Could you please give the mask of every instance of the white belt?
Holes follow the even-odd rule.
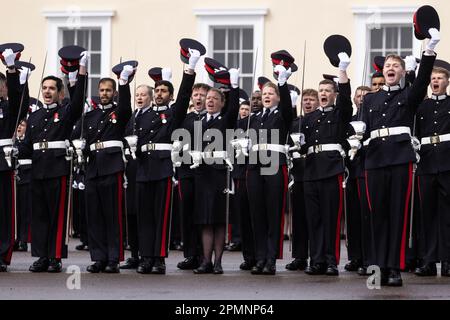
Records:
[[[127,147],[127,149],[125,149],[124,154],[127,155],[131,155],[130,151]]]
[[[141,149],[142,152],[155,151],[171,151],[172,149],[172,144],[162,143],[150,143],[142,146]]]
[[[298,152],[293,152],[292,154],[292,158],[295,159],[305,158],[304,157],[304,155],[303,155]]]
[[[122,141],[112,140],[111,141],[97,142],[90,145],[90,151],[102,150],[103,149],[115,147],[119,147],[119,148],[123,149],[123,143]]]
[[[313,153],[327,152],[330,151],[337,151],[341,153],[343,153],[343,149],[341,145],[339,144],[319,144],[321,145],[316,145],[309,147],[307,151],[307,155],[309,155]]]
[[[227,158],[228,155],[226,151],[206,151],[201,153],[204,159],[223,159]]]
[[[43,142],[34,143],[33,146],[33,150],[37,150],[56,149],[65,149],[67,148],[66,143],[65,141],[41,141]]]
[[[443,135],[439,135],[435,136],[427,137],[421,139],[421,144],[424,145],[433,144],[437,144],[442,142],[446,142],[450,141],[450,134],[445,134]]]
[[[258,145],[253,145],[251,150],[255,152],[260,151],[269,151],[282,153],[286,154],[286,148],[284,145],[272,144],[256,144]]]
[[[376,130],[371,131],[370,135],[370,139],[375,139],[377,138],[404,134],[408,134],[411,135],[411,131],[409,127],[393,127],[391,128],[384,128]]]
[[[11,145],[13,144],[13,143],[12,139],[1,139],[0,142],[0,147]]]
[[[32,164],[32,160],[30,159],[19,159],[18,162],[19,165],[30,165]]]

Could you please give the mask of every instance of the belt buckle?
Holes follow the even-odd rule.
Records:
[[[155,149],[155,145],[154,143],[150,143],[148,144],[147,145],[147,151],[154,151]]]
[[[104,149],[104,147],[103,142],[96,142],[95,145],[95,149],[97,150]]]
[[[390,135],[389,128],[383,128],[378,130],[379,137],[385,137]]]
[[[440,143],[440,137],[438,136],[432,136],[431,138],[431,142],[432,144],[436,144]]]
[[[46,141],[43,141],[39,142],[39,149],[48,149],[48,142]]]
[[[267,144],[260,144],[259,146],[259,150],[262,151],[267,151],[268,149],[268,148]]]
[[[322,145],[315,145],[314,148],[314,153],[318,153],[322,152]]]

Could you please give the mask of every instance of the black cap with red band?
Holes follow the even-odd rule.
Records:
[[[219,62],[218,61],[211,58],[205,58],[205,68],[207,72],[209,77],[213,82],[229,86],[230,84],[230,75],[227,68]]]
[[[340,60],[338,56],[341,52],[347,53],[350,58],[352,53],[352,48],[350,43],[348,39],[341,35],[332,35],[325,40],[324,45],[324,51],[326,55],[329,59],[331,64],[335,67],[339,67]]]
[[[434,28],[440,31],[440,21],[439,16],[436,10],[432,6],[426,5],[419,8],[415,13],[413,18],[415,37],[419,40],[423,40],[427,38],[431,38],[431,35],[429,33],[429,29]]]
[[[179,43],[181,48],[180,49],[180,57],[183,63],[188,64],[190,55],[189,53],[189,49],[194,49],[199,51],[201,56],[205,54],[206,54],[206,48],[199,42],[195,40],[187,38],[182,38]]]
[[[82,52],[86,51],[87,50],[82,47],[74,45],[69,45],[71,46],[66,46],[61,48],[58,53],[59,57],[61,58],[60,62],[61,66],[61,70],[64,74],[68,74],[68,73],[77,71],[79,68],[79,60],[80,62]]]
[[[24,49],[24,47],[22,44],[18,43],[6,43],[0,45],[0,58],[5,65],[5,63],[4,58],[2,54],[7,49],[11,49],[14,53],[18,53],[15,60],[17,61],[20,59],[21,53]]]

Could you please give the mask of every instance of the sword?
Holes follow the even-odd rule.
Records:
[[[256,50],[254,66],[252,80],[253,78],[253,82],[252,91],[255,85],[255,80],[257,63],[258,55],[259,48],[257,46]],[[250,138],[249,137],[249,133],[250,121],[251,115],[251,111],[250,109],[250,113],[248,117],[247,122],[246,139]]]
[[[409,237],[409,248],[412,249],[413,243],[413,230],[414,214],[413,216],[414,210],[415,189],[415,179],[417,167],[417,163],[413,163],[412,182],[411,198],[410,203],[410,216]],[[416,126],[416,114],[414,117],[413,132],[413,136],[415,136]],[[417,155],[417,151],[415,150],[415,151]]]
[[[226,179],[227,179],[226,184],[226,188],[224,191],[225,194],[226,192],[226,212],[225,210],[226,216],[226,220],[225,225],[226,227],[225,244],[228,245],[230,241],[229,240],[230,235],[229,232],[229,216],[230,210],[229,206],[230,198],[230,192],[231,194],[230,186],[231,170],[228,166],[227,168],[227,172]]]

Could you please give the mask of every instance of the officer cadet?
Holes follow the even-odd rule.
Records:
[[[123,233],[124,190],[123,190],[125,166],[123,152],[123,138],[126,126],[132,115],[130,90],[129,85],[134,75],[137,65],[137,61],[126,61],[114,67],[113,72],[119,77],[119,101],[116,105],[113,100],[116,89],[116,81],[110,78],[101,79],[98,87],[101,104],[93,111],[86,113],[84,121],[83,138],[86,142],[85,151],[87,158],[85,185],[86,183],[85,196],[90,255],[94,264],[88,266],[87,271],[93,273],[103,272],[108,273],[120,273],[119,262],[124,260]]]
[[[346,271],[355,272],[367,265],[365,261],[367,251],[364,246],[366,242],[363,236],[369,236],[369,233],[364,233],[365,229],[362,224],[367,221],[364,215],[368,210],[363,211],[360,201],[360,192],[358,182],[358,177],[363,176],[363,170],[361,166],[361,152],[358,152],[358,156],[353,159],[346,158],[346,164],[349,174],[346,186],[347,212],[347,226],[348,258],[350,261],[344,267]],[[353,100],[357,113],[352,117],[352,121],[356,121],[360,120],[361,110],[360,110],[365,94],[371,91],[371,87],[361,86],[356,89]],[[358,134],[353,126],[349,126],[349,131],[348,136],[354,136]],[[353,124],[354,122],[349,123]]]
[[[423,55],[417,78],[410,87],[402,88],[399,81],[406,75],[405,64],[402,58],[395,55],[386,56],[383,71],[386,83],[380,91],[366,95],[362,106],[363,114],[363,120],[367,127],[365,138],[370,138],[365,155],[366,185],[369,207],[373,220],[374,248],[372,264],[377,265],[381,268],[381,284],[391,286],[402,286],[402,280],[400,270],[405,268],[406,261],[407,231],[413,175],[413,164],[417,161],[414,146],[418,145],[411,138],[411,129],[416,109],[425,97],[436,55],[434,49],[440,40],[440,33],[435,27],[423,28],[430,40]]]
[[[71,103],[63,107],[59,102],[63,94],[63,84],[61,79],[53,76],[47,76],[41,81],[43,100],[43,107],[30,115],[28,119],[28,126],[24,142],[26,149],[25,157],[31,157],[33,162],[32,173],[32,256],[40,258],[30,266],[30,272],[61,272],[62,268],[61,258],[67,258],[66,232],[67,206],[69,200],[67,196],[68,178],[70,171],[68,159],[68,141],[74,125],[81,115],[83,110],[84,94],[88,56],[87,52],[83,52],[80,57],[80,68],[76,90]]]
[[[184,270],[192,270],[200,266],[202,253],[201,248],[201,240],[200,231],[194,223],[195,193],[196,188],[193,170],[190,167],[191,163],[183,163],[177,168],[178,182],[179,206],[181,217],[183,241],[183,251],[185,259],[177,264],[178,268]],[[210,86],[202,83],[198,83],[193,86],[192,91],[191,100],[193,107],[193,111],[187,115],[180,127],[188,131],[191,137],[194,137],[194,125],[195,121],[200,121],[206,113],[206,96]],[[189,143],[183,142],[183,153],[191,151],[195,147],[193,141]]]
[[[13,166],[15,153],[12,139],[15,132],[16,121],[18,117],[23,118],[28,110],[24,107],[20,109],[20,102],[22,90],[28,90],[20,86],[20,78],[28,72],[18,72],[15,67],[15,63],[19,54],[23,47],[19,48],[13,46],[5,48],[2,45],[0,56],[8,68],[6,74],[0,73],[0,218],[2,222],[0,232],[0,272],[6,272],[11,260],[15,237],[14,230],[15,219],[14,196],[14,168]],[[23,106],[28,104],[28,96],[26,93]]]
[[[137,168],[136,149],[131,147],[128,141],[130,141],[132,145],[137,143],[136,128],[136,116],[141,113],[142,110],[152,105],[153,97],[153,88],[147,85],[140,85],[136,88],[135,97],[135,109],[125,129],[125,140],[127,141],[126,145],[125,154],[127,162],[126,167],[127,186],[126,190],[127,222],[127,238],[131,253],[131,257],[126,260],[125,264],[120,266],[121,269],[137,269],[139,262],[139,254],[138,227],[136,199],[136,178]]]
[[[291,154],[293,167],[290,172],[293,178],[294,183],[292,187],[292,256],[294,260],[287,264],[285,268],[292,271],[299,270],[305,270],[308,264],[307,262],[309,255],[309,242],[304,194],[303,180],[306,155],[301,155],[298,149]],[[318,108],[319,104],[318,92],[313,89],[305,89],[301,95],[302,99],[301,101],[302,113],[292,122],[290,134],[300,133],[302,120],[312,114]]]
[[[302,132],[305,136],[305,144],[302,149],[306,156],[304,175],[304,185],[305,203],[310,241],[310,266],[306,268],[305,272],[310,275],[325,274],[331,276],[337,276],[340,256],[340,224],[343,213],[343,195],[342,184],[344,180],[344,162],[342,157],[346,155],[343,150],[346,130],[352,115],[351,90],[346,71],[350,61],[348,50],[343,49],[340,53],[338,50],[332,62],[335,67],[339,67],[338,86],[332,80],[324,80],[319,83],[319,101],[320,107],[302,122]],[[335,49],[340,49],[342,45],[338,42]]]
[[[432,73],[430,86],[432,91],[431,97],[422,102],[417,110],[416,121],[416,136],[421,140],[420,159],[417,170],[421,214],[419,223],[420,229],[419,244],[420,254],[423,264],[414,271],[417,276],[437,276],[436,262],[442,261],[441,276],[450,277],[450,232],[449,228],[450,214],[450,167],[448,163],[450,134],[450,100],[447,94],[450,72],[442,68],[434,68]]]
[[[374,72],[371,78],[371,90],[372,92],[376,92],[378,91],[385,85],[385,81],[384,76],[382,72]]]
[[[250,103],[251,101],[251,112],[253,113],[257,113],[261,111],[263,107],[262,102],[261,91],[259,90],[257,90],[252,93]]]
[[[255,274],[276,275],[276,258],[281,259],[283,255],[283,238],[285,203],[287,192],[288,179],[286,163],[285,144],[287,135],[293,118],[292,104],[287,83],[286,83],[291,74],[290,66],[294,60],[289,53],[283,51],[278,63],[274,63],[274,73],[277,73],[278,85],[268,82],[263,86],[262,95],[263,110],[251,118],[250,127],[253,131],[251,137],[252,143],[247,174],[247,188],[249,199],[251,218],[255,241],[255,255],[256,263],[250,273]]]
[[[203,138],[201,144],[196,145],[197,149],[191,153],[193,160],[195,172],[195,224],[201,228],[201,233],[203,253],[203,260],[198,268],[194,269],[194,274],[223,274],[222,257],[225,242],[227,215],[226,211],[228,198],[224,191],[228,192],[230,176],[227,174],[227,170],[232,170],[226,151],[228,142],[225,138],[227,129],[235,128],[239,110],[239,72],[236,68],[222,72],[228,74],[229,84],[231,88],[227,100],[227,104],[225,108],[225,95],[220,89],[212,88],[207,92],[206,105],[207,114],[201,118],[201,133]],[[215,140],[223,138],[221,143]],[[222,137],[216,137],[219,132]],[[214,265],[212,258],[214,251]],[[197,150],[200,146],[202,151]]]
[[[188,65],[183,77],[176,102],[170,107],[168,106],[173,97],[173,85],[164,79],[155,83],[154,97],[155,107],[144,107],[136,117],[137,153],[138,160],[136,180],[138,223],[139,251],[142,257],[142,261],[137,268],[137,273],[148,274],[166,274],[165,259],[168,255],[169,230],[170,226],[170,210],[172,191],[173,165],[171,161],[171,133],[180,126],[185,118],[195,79],[195,67],[200,56],[204,51],[196,45],[202,45],[193,40],[186,43],[181,43],[182,61]]]

